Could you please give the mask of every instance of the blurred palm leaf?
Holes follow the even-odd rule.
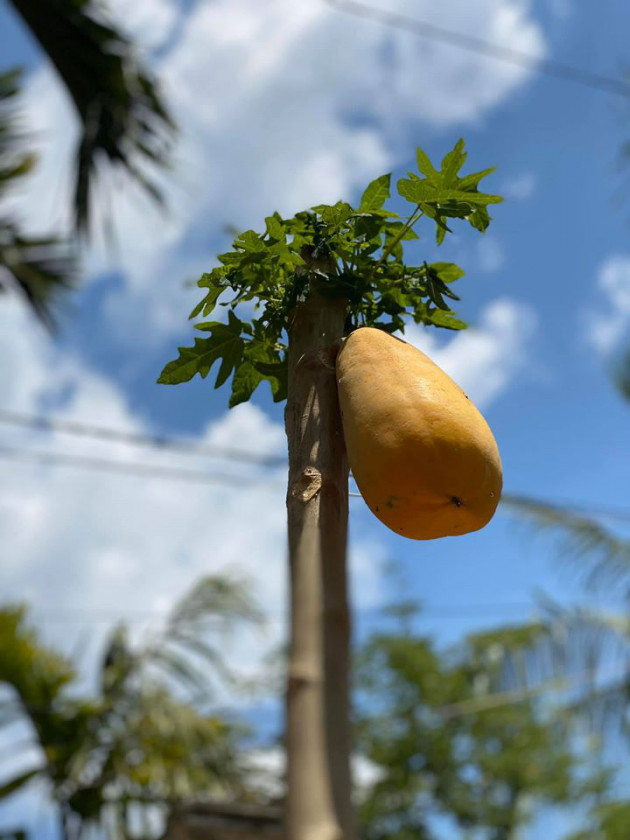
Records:
[[[198,582],[175,607],[169,619],[169,627],[174,628],[201,629],[208,617],[219,618],[229,626],[237,622],[247,622],[259,624],[263,621],[263,613],[254,601],[247,581],[221,575],[209,575]]]
[[[10,218],[0,216],[0,292],[17,291],[23,295],[36,315],[50,328],[54,325],[53,310],[59,292],[73,285],[76,271],[76,265],[73,250],[68,241],[52,237],[34,237],[22,233],[18,224]],[[0,74],[0,198],[4,198],[20,179],[29,174],[35,163],[35,158],[30,152],[21,150],[25,140],[16,129],[15,99],[19,92],[20,72],[16,70]]]
[[[8,221],[0,219],[0,291],[6,291],[12,288],[17,289],[21,292],[38,318],[50,329],[55,327],[54,307],[60,292],[74,285],[75,263],[71,247],[68,242],[52,237],[39,238],[22,235],[16,227]]]
[[[590,733],[617,743],[620,736],[630,738],[630,719],[627,714],[630,697],[630,619],[626,616],[593,611],[580,608],[567,610],[548,603],[546,615],[530,625],[514,628],[512,633],[504,631],[476,634],[471,641],[473,660],[484,662],[488,673],[492,675],[492,690],[520,692],[526,697],[535,692],[554,698],[554,704],[562,709],[567,722],[578,724]]]
[[[213,676],[228,684],[235,682],[234,671],[226,661],[220,636],[244,624],[262,626],[264,619],[263,614],[253,598],[245,580],[219,575],[210,575],[200,580],[173,609],[160,636],[145,650],[145,658],[152,664],[160,667],[195,694],[209,690]]]
[[[146,163],[163,166],[167,163],[173,129],[173,123],[158,93],[155,81],[141,65],[132,44],[111,23],[105,22],[100,6],[92,0],[10,0],[54,65],[73,101],[81,123],[82,131],[76,157],[75,195],[74,199],[76,224],[79,229],[88,229],[94,181],[99,158],[104,158],[112,165],[121,166],[158,200],[162,198],[156,184],[145,174]]]
[[[560,541],[561,557],[573,564],[576,560],[587,572],[586,584],[610,586],[630,597],[630,540],[617,535],[594,518],[568,508],[538,499],[506,494],[502,499],[503,507],[525,520],[542,532],[558,537]]]
[[[27,771],[16,776],[10,781],[0,785],[0,801],[1,801],[19,790],[38,776],[41,771],[37,769]]]
[[[607,738],[630,737],[630,619],[629,615],[581,608],[565,609],[546,601],[540,620],[515,629],[500,640],[492,638],[492,633],[477,636],[477,654],[494,662],[495,690],[522,690],[528,692],[540,687],[544,693],[555,696],[555,703],[564,709],[568,720],[587,726],[588,731]],[[508,510],[543,533],[552,535],[559,540],[559,552],[564,562],[582,568],[586,573],[585,583],[590,588],[597,587],[615,597],[630,598],[630,539],[619,535],[597,520],[596,515],[535,499],[507,494],[501,502]]]

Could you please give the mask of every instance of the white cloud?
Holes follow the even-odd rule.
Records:
[[[29,601],[53,640],[70,650],[81,632],[89,630],[97,641],[107,624],[129,615],[139,628],[147,626],[147,613],[166,611],[201,575],[226,571],[250,578],[255,594],[271,621],[266,636],[246,634],[236,639],[230,655],[248,673],[260,666],[263,654],[282,639],[286,628],[286,545],[285,468],[269,470],[241,464],[217,465],[212,459],[133,449],[124,445],[2,427],[2,442],[5,447],[84,455],[121,461],[212,470],[249,478],[244,487],[205,485],[117,475],[74,468],[3,460],[0,475],[0,532],[3,536],[3,598]],[[0,387],[5,411],[37,412],[42,404],[55,407],[57,417],[108,426],[134,433],[151,432],[146,423],[133,413],[115,384],[56,347],[15,301],[6,300],[0,310],[0,354],[14,363],[0,367]],[[286,447],[283,427],[248,402],[208,423],[198,440],[218,447],[251,448],[262,455],[283,455]],[[377,541],[366,543],[360,538],[351,544],[350,559],[354,603],[360,608],[378,605],[384,596],[380,565],[385,551]]]
[[[179,329],[189,309],[189,298],[181,287],[182,278],[210,260],[211,246],[226,222],[255,227],[273,208],[288,214],[312,203],[350,196],[360,185],[410,154],[421,126],[443,129],[477,121],[531,77],[528,69],[491,60],[344,13],[319,0],[273,0],[263,4],[250,0],[221,0],[193,5],[186,18],[176,20],[173,2],[153,0],[140,4],[116,0],[113,10],[150,45],[169,44],[155,64],[181,129],[174,174],[168,186],[172,214],[169,219],[159,214],[139,192],[114,182],[104,192],[103,206],[113,211],[120,257],[93,248],[87,267],[91,274],[119,265],[127,273],[124,287],[113,292],[105,310],[120,340],[142,323],[156,340]],[[41,229],[50,218],[59,225],[69,188],[60,171],[60,160],[69,169],[75,118],[51,71],[45,68],[34,75],[27,90],[27,110],[41,137],[42,164],[19,203],[25,216]],[[438,6],[426,0],[396,5],[404,13],[542,57],[545,49],[542,33],[525,0],[482,0],[474,4],[446,2]]]
[[[630,328],[630,255],[615,255],[606,260],[600,267],[597,274],[597,286],[605,301],[605,309],[600,308],[596,313],[588,315],[588,339],[592,346],[602,354],[610,353],[622,339]]]
[[[500,194],[507,199],[525,200],[531,198],[535,194],[537,187],[537,176],[532,172],[523,172],[504,183],[500,190]]]
[[[110,18],[117,21],[134,43],[145,49],[153,49],[162,46],[171,33],[181,11],[180,4],[171,0],[144,0],[140,3],[127,0],[107,0],[106,11]]]
[[[286,602],[284,468],[266,473],[262,468],[233,464],[219,468],[252,479],[242,487],[188,484],[7,460],[0,472],[0,531],[3,535],[3,598],[28,600],[43,621],[47,609],[61,611],[57,618],[76,616],[74,622],[56,624],[49,615],[45,624],[53,641],[71,646],[80,631],[89,629],[101,639],[105,621],[130,615],[143,620],[147,612],[167,610],[203,573],[229,571],[250,577],[262,606],[272,617],[268,637],[235,641],[234,657],[247,671],[256,667],[268,645],[278,642],[285,630]],[[89,369],[73,355],[56,347],[28,318],[16,301],[6,300],[0,310],[0,353],[13,364],[0,367],[0,385],[5,410],[36,412],[45,404],[59,416],[140,433],[152,430],[131,409],[115,383]],[[426,351],[483,407],[500,395],[523,363],[525,346],[534,326],[531,310],[506,298],[485,307],[478,328],[455,335],[444,345],[435,333],[410,327],[406,337]],[[253,446],[262,454],[284,453],[284,429],[252,404],[246,404],[208,423],[199,440],[223,447]],[[135,451],[124,445],[16,429],[2,427],[2,445],[162,465],[182,465],[183,455]],[[360,524],[364,511],[358,500],[351,519],[357,529],[351,533],[351,573],[353,601],[358,608],[374,608],[385,600],[382,575],[385,547],[364,537]],[[196,456],[189,468],[219,469],[212,461]]]
[[[467,331],[457,333],[448,343],[441,345],[435,331],[424,330],[414,325],[405,330],[405,338],[428,355],[468,394],[478,407],[485,407],[505,390],[525,363],[526,357],[525,349],[535,327],[535,316],[530,307],[507,298],[502,298],[491,303],[483,310],[478,324]]]

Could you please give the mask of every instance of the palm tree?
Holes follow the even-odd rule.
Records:
[[[23,233],[17,221],[0,211],[0,292],[19,290],[39,318],[50,327],[52,323],[52,307],[59,291],[73,284],[76,266],[71,243],[54,237],[33,237]],[[23,148],[25,139],[17,132],[15,106],[19,91],[20,74],[17,70],[0,74],[0,200],[8,195],[28,175],[35,165],[35,157]]]
[[[234,629],[244,622],[259,623],[261,616],[242,582],[219,577],[204,578],[175,608],[159,633],[140,647],[131,644],[123,625],[112,631],[102,659],[98,692],[92,697],[79,696],[73,686],[79,676],[69,660],[43,645],[35,629],[29,626],[24,607],[7,607],[0,611],[0,683],[11,693],[0,705],[0,726],[7,727],[19,722],[28,724],[30,739],[24,746],[30,756],[35,746],[38,760],[0,786],[0,801],[38,779],[44,780],[59,811],[61,834],[64,840],[79,840],[97,825],[113,838],[128,837],[130,809],[146,813],[157,807],[167,810],[181,800],[214,796],[246,796],[242,761],[238,749],[242,732],[236,725],[220,717],[200,710],[191,702],[200,692],[209,695],[208,661],[215,678],[234,680],[233,674],[208,632],[210,628]]]
[[[97,0],[9,0],[52,63],[74,104],[82,128],[75,157],[74,215],[77,232],[89,233],[97,168],[101,159],[111,167],[121,167],[160,202],[162,194],[146,169],[167,164],[174,126],[153,79],[140,62],[132,45],[111,23],[107,23]],[[22,234],[16,220],[0,214],[0,291],[15,288],[23,293],[34,312],[50,326],[52,322],[52,304],[58,290],[72,284],[76,272],[70,242],[52,238],[32,239]],[[12,110],[19,91],[19,73],[14,69],[0,75],[0,199],[35,165],[32,154],[17,151],[26,139],[15,132]]]

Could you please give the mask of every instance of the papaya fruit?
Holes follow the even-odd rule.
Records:
[[[337,356],[336,373],[343,429],[350,467],[364,501],[382,523],[398,534],[412,539],[425,540],[473,532],[486,526],[496,510],[502,490],[502,467],[497,444],[485,419],[458,385],[426,355],[407,342],[375,328],[363,327],[353,332],[345,339]]]

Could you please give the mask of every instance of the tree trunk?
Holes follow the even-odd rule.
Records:
[[[349,688],[350,619],[347,598],[346,552],[348,504],[348,468],[339,409],[334,368],[335,349],[343,335],[346,301],[313,296],[296,308],[289,333],[289,381],[286,422],[289,451],[288,517],[291,620],[290,658],[287,691],[287,840],[352,840],[356,836],[351,802]]]

